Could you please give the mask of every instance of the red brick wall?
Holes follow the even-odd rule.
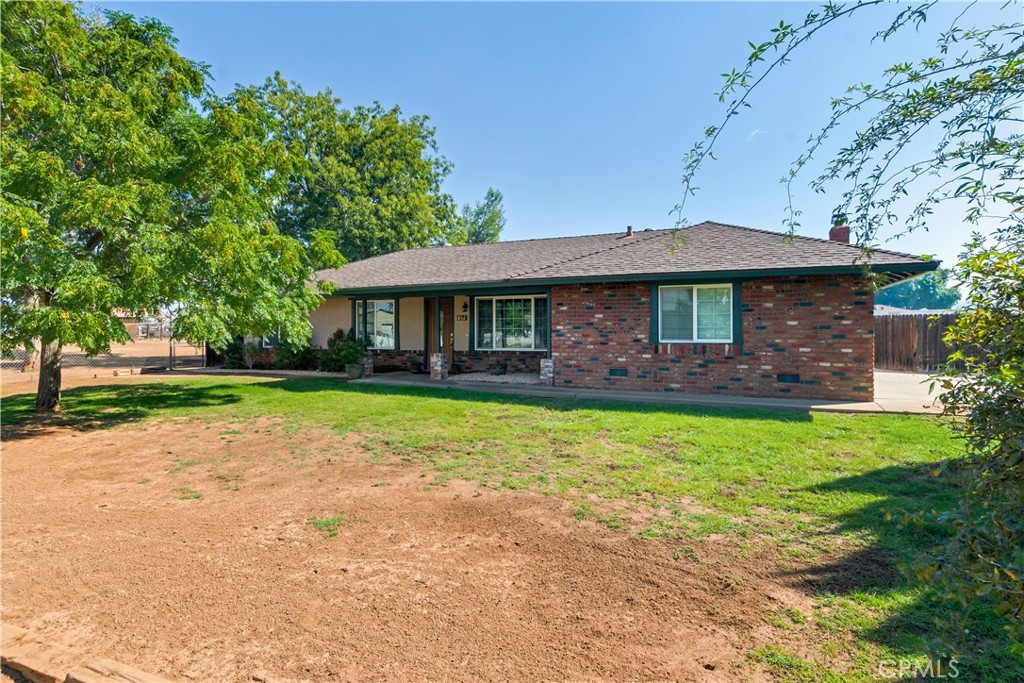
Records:
[[[409,363],[417,363],[421,364],[423,368],[429,369],[422,350],[416,351],[375,349],[371,349],[370,352],[373,358],[374,368],[375,371],[381,371],[408,370],[412,367]]]
[[[552,354],[555,365],[555,386],[741,395],[764,397],[803,398],[867,401],[873,398],[873,294],[858,276],[771,277],[744,282],[741,287],[743,344],[651,344],[651,289],[648,283],[619,283],[557,286],[552,289]]]
[[[458,351],[454,351],[454,364],[450,369],[451,373],[472,372],[487,372],[491,363],[497,361],[507,361],[509,373],[526,372],[538,373],[541,359],[547,357],[546,351],[529,352],[497,351]],[[371,350],[374,360],[375,371],[408,370],[410,361],[424,361],[424,351]],[[424,364],[424,368],[429,369],[429,364]]]
[[[497,361],[506,361],[508,373],[540,373],[540,360],[547,357],[547,351],[455,351],[454,370],[458,372],[487,372],[491,363]]]

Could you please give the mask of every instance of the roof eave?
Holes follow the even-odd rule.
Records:
[[[346,288],[336,285],[332,295],[351,297],[406,294],[423,294],[447,292],[455,292],[471,294],[492,290],[516,290],[539,289],[550,286],[565,284],[594,284],[608,282],[678,282],[720,280],[741,280],[767,277],[857,274],[866,270],[885,276],[886,286],[937,269],[941,262],[933,260],[891,264],[832,266],[697,272],[647,273],[564,277],[530,278],[523,277],[494,281],[455,282],[379,287]]]

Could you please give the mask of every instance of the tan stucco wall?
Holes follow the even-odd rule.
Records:
[[[349,298],[329,297],[319,307],[310,314],[310,321],[313,328],[313,336],[310,344],[316,348],[326,348],[328,338],[339,328],[349,331],[352,326],[351,313],[351,304]]]
[[[463,306],[468,306],[470,302],[468,296],[454,296],[454,311],[455,315],[454,328],[454,346],[456,351],[465,351],[469,349],[469,334],[470,328],[468,308],[464,313]],[[460,316],[465,316],[467,320],[459,320]]]
[[[399,341],[401,350],[420,351],[424,350],[424,301],[422,297],[399,298]]]

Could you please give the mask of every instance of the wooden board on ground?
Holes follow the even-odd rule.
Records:
[[[97,658],[80,665],[83,656],[68,649],[47,643],[38,635],[19,627],[3,623],[0,627],[2,634],[0,641],[0,657],[4,664],[19,672],[34,683],[172,683],[169,679],[142,671],[109,659]]]
[[[66,672],[82,659],[69,650],[47,643],[38,635],[19,627],[4,623],[0,628],[2,635],[0,642],[0,657],[3,663],[20,672],[27,678],[35,683],[58,683],[63,680]]]
[[[68,673],[64,683],[171,683],[170,680],[154,674],[147,673],[126,665],[107,659],[100,658],[89,661]]]

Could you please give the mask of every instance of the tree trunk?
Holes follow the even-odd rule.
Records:
[[[36,339],[33,346],[31,348],[27,343],[25,346],[25,357],[21,372],[26,373],[34,372],[38,369],[39,361],[39,350],[40,340]]]
[[[37,338],[32,340],[32,344],[25,344],[25,358],[22,369],[23,373],[34,372],[38,370],[41,339]],[[39,307],[39,296],[36,294],[29,294],[25,299],[25,305],[27,309],[34,309]]]
[[[61,387],[61,360],[62,352],[60,340],[42,341],[40,348],[39,377],[36,404],[36,412],[43,413],[55,412],[60,410]]]

